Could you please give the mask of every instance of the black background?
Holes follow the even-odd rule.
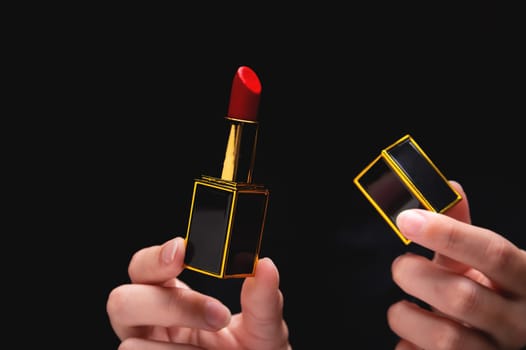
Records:
[[[403,296],[390,278],[390,262],[400,253],[421,248],[403,245],[351,182],[354,176],[387,146],[409,132],[446,176],[462,183],[470,200],[473,223],[496,231],[526,247],[521,221],[524,210],[522,175],[524,96],[520,89],[524,83],[515,11],[488,0],[450,4],[357,6],[342,8],[239,8],[230,16],[227,9],[209,8],[200,13],[183,9],[128,8],[75,10],[29,29],[19,26],[24,38],[11,53],[18,67],[11,91],[23,91],[26,97],[15,101],[16,140],[10,144],[18,180],[12,207],[24,209],[13,237],[31,237],[28,232],[38,233],[32,242],[35,275],[42,279],[30,292],[44,308],[33,321],[46,330],[51,316],[60,318],[44,339],[78,341],[93,348],[115,349],[119,343],[110,327],[104,305],[111,289],[128,281],[127,266],[133,251],[185,234],[194,177],[219,174],[226,138],[225,121],[232,79],[239,65],[251,66],[259,76],[263,87],[259,113],[261,125],[254,180],[270,188],[271,196],[261,255],[272,257],[280,270],[292,346],[300,350],[312,344],[366,344],[364,348],[393,348],[396,339],[386,326],[386,307]],[[181,277],[200,290],[216,295],[237,311],[240,280],[220,281],[185,271]]]

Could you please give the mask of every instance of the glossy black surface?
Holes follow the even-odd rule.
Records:
[[[226,275],[234,275],[252,273],[259,248],[260,241],[262,237],[268,196],[262,193],[240,192],[237,198],[236,207],[232,222],[226,269]]]
[[[220,278],[227,277],[245,276],[252,274],[259,250],[266,214],[268,199],[268,192],[264,189],[253,189],[245,187],[228,187],[236,184],[221,184],[214,182],[203,182],[197,181],[195,187],[192,213],[189,222],[187,238],[187,252],[185,258],[185,264],[192,269],[210,274]]]
[[[197,184],[195,192],[194,206],[190,220],[187,244],[187,253],[185,257],[185,264],[189,265],[197,269],[202,270],[218,275],[221,273],[223,256],[228,232],[228,222],[232,208],[233,192],[221,190],[213,187]]]
[[[413,143],[410,138],[405,140],[388,151],[388,153],[405,174],[411,182],[427,201],[434,211],[440,212],[447,208],[457,199],[457,195],[449,186],[446,179],[442,175],[438,169],[432,165],[431,160],[427,159]]]
[[[402,182],[397,174],[385,163],[384,159],[380,158],[362,177],[360,182],[364,188],[378,206],[390,219],[394,223],[397,215],[403,210],[412,208],[423,207],[417,199],[408,189],[406,185]]]

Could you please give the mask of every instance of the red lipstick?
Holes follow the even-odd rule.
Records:
[[[186,238],[186,254],[184,264],[187,269],[220,278],[248,277],[254,274],[259,253],[268,204],[269,191],[263,185],[252,183],[259,124],[257,117],[262,88],[259,78],[253,70],[246,66],[240,66],[233,79],[228,113],[225,118],[228,130],[225,155],[220,178],[204,175],[194,180],[194,187]]]
[[[230,127],[221,177],[222,180],[252,183],[252,172],[254,167],[257,139],[258,124],[257,117],[261,91],[261,83],[255,72],[247,66],[241,66],[237,71],[233,79],[228,113],[226,118]]]
[[[231,95],[228,113],[229,118],[247,121],[256,121],[257,117],[261,91],[261,84],[259,79],[253,70],[245,66],[241,66],[234,77],[232,85]]]

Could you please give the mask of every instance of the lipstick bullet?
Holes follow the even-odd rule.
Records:
[[[219,278],[239,278],[253,275],[259,254],[268,205],[269,191],[264,185],[253,183],[253,178],[259,123],[257,118],[261,92],[261,83],[255,72],[247,66],[240,66],[233,79],[228,112],[225,121],[228,129],[226,147],[221,177],[202,175],[194,180],[194,184],[190,214],[185,241],[186,245],[185,268]]]

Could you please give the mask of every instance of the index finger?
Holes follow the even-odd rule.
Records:
[[[128,271],[128,275],[133,283],[152,284],[161,284],[171,279],[176,277],[182,272],[185,249],[184,239],[181,237],[178,237],[166,242],[162,245],[152,246],[144,248],[134,253],[129,264]]]
[[[413,241],[436,252],[473,267],[482,272],[502,288],[513,293],[526,294],[526,284],[516,282],[523,279],[526,274],[526,252],[520,249],[502,236],[490,230],[462,222],[442,214],[420,209],[409,209],[399,214],[397,218],[397,224],[403,234]]]

